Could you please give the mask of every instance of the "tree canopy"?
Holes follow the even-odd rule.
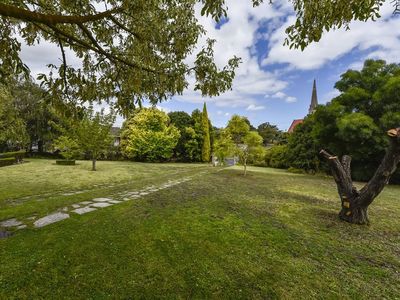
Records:
[[[62,59],[59,65],[49,65],[51,70],[50,75],[41,74],[38,78],[58,97],[84,102],[91,101],[115,100],[117,109],[125,115],[146,99],[154,104],[177,94],[181,94],[188,86],[188,78],[192,75],[195,79],[195,89],[201,91],[202,95],[215,96],[231,88],[235,70],[241,59],[233,56],[221,70],[214,62],[213,45],[215,41],[210,39],[203,49],[199,49],[193,66],[189,66],[185,60],[195,49],[198,39],[207,33],[195,17],[195,7],[200,4],[202,14],[209,16],[218,22],[227,15],[228,8],[224,0],[141,0],[137,1],[117,0],[97,1],[93,0],[75,1],[60,1],[55,4],[49,0],[7,0],[0,3],[0,81],[5,82],[11,77],[17,74],[29,74],[29,69],[20,56],[21,42],[31,45],[45,41],[58,45]],[[318,1],[292,0],[297,19],[288,29],[286,43],[291,46],[303,48],[310,43],[320,40],[323,31],[344,26],[348,28],[350,21],[375,19],[379,17],[379,10],[384,0],[360,0]],[[81,60],[81,66],[74,66],[67,59],[67,48]],[[264,0],[251,0],[254,6],[260,5]],[[399,8],[398,1],[394,1],[395,7]]]

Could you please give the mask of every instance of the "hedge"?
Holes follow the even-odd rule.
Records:
[[[21,150],[21,151],[10,152],[0,153],[0,159],[7,158],[15,158],[15,159],[17,162],[22,161],[25,155],[25,150]]]
[[[2,167],[12,165],[15,163],[15,158],[13,157],[9,157],[5,158],[0,158],[0,167]]]
[[[75,165],[75,160],[56,160],[56,164],[59,165]]]

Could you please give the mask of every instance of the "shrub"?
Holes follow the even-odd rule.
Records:
[[[292,167],[289,167],[288,170],[288,172],[296,174],[305,174],[306,172],[305,170]]]
[[[288,166],[286,155],[287,155],[287,146],[285,145],[277,145],[267,149],[265,157],[265,162],[268,167],[277,168],[287,168]]]
[[[75,160],[56,160],[56,164],[59,165],[75,165]]]
[[[6,158],[1,158],[0,161],[0,167],[2,167],[12,165],[15,163],[15,158],[13,157],[8,157]]]

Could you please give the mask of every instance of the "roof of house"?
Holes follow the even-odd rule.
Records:
[[[295,127],[302,123],[303,123],[304,120],[302,119],[297,119],[295,120],[294,120],[288,130],[289,133],[292,133],[294,131]]]

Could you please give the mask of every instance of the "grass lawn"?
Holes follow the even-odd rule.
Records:
[[[400,187],[388,186],[370,208],[371,226],[359,226],[347,224],[338,220],[339,200],[332,178],[293,174],[283,171],[264,168],[249,168],[248,176],[243,177],[241,169],[231,168],[220,170],[202,165],[166,164],[141,164],[125,162],[99,162],[99,172],[90,172],[89,162],[83,162],[77,167],[60,167],[47,160],[37,160],[30,163],[0,169],[0,220],[15,216],[23,218],[34,213],[40,216],[77,199],[113,195],[117,189],[137,188],[191,175],[207,169],[207,173],[176,186],[149,194],[137,200],[122,203],[80,216],[75,214],[68,219],[39,229],[31,228],[17,231],[14,236],[0,240],[0,298],[100,299],[105,298],[232,298],[280,298],[287,299],[310,298],[393,299],[400,296]],[[61,196],[71,190],[85,191],[77,195]]]

